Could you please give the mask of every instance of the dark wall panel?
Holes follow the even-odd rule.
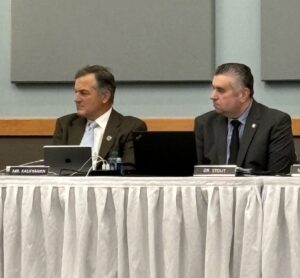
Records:
[[[12,38],[11,81],[16,82],[61,82],[72,81],[74,73],[77,69],[88,64],[102,64],[110,67],[119,81],[199,81],[210,80],[214,67],[214,0],[150,0],[89,0],[85,1],[75,0],[54,0],[50,1],[42,0],[12,0]]]
[[[262,80],[300,80],[300,57],[299,53],[300,45],[300,19],[299,15],[300,7],[300,1],[296,0],[289,0],[285,1],[277,0],[262,0],[261,17],[261,56]]]

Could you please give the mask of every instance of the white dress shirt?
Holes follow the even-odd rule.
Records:
[[[94,144],[92,150],[93,165],[93,169],[97,168],[96,167],[99,151],[101,146],[105,129],[109,119],[110,115],[112,111],[112,108],[110,108],[110,109],[94,121],[97,123],[97,124],[95,128],[94,129]]]

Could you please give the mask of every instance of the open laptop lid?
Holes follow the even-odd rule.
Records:
[[[91,147],[75,145],[50,145],[43,147],[44,155],[44,163],[46,166],[50,166],[49,173],[65,176],[63,175],[85,175],[89,170],[92,166],[92,161],[91,157],[92,153]]]
[[[196,160],[195,137],[194,132],[176,131],[169,131],[165,132],[155,131],[150,131],[146,132],[134,132],[134,142],[135,162],[137,174],[149,176],[192,176]]]

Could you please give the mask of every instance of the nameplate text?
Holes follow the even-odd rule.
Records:
[[[36,176],[47,175],[48,173],[49,167],[47,166],[7,166],[9,176],[10,175],[29,175],[33,176],[38,175]]]
[[[235,176],[236,174],[236,166],[234,165],[195,165],[194,168],[194,176]]]

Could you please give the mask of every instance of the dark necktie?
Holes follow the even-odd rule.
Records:
[[[228,164],[236,164],[239,148],[239,127],[241,123],[237,120],[232,120],[231,123],[232,127],[233,125],[233,130],[230,145],[230,154]]]

